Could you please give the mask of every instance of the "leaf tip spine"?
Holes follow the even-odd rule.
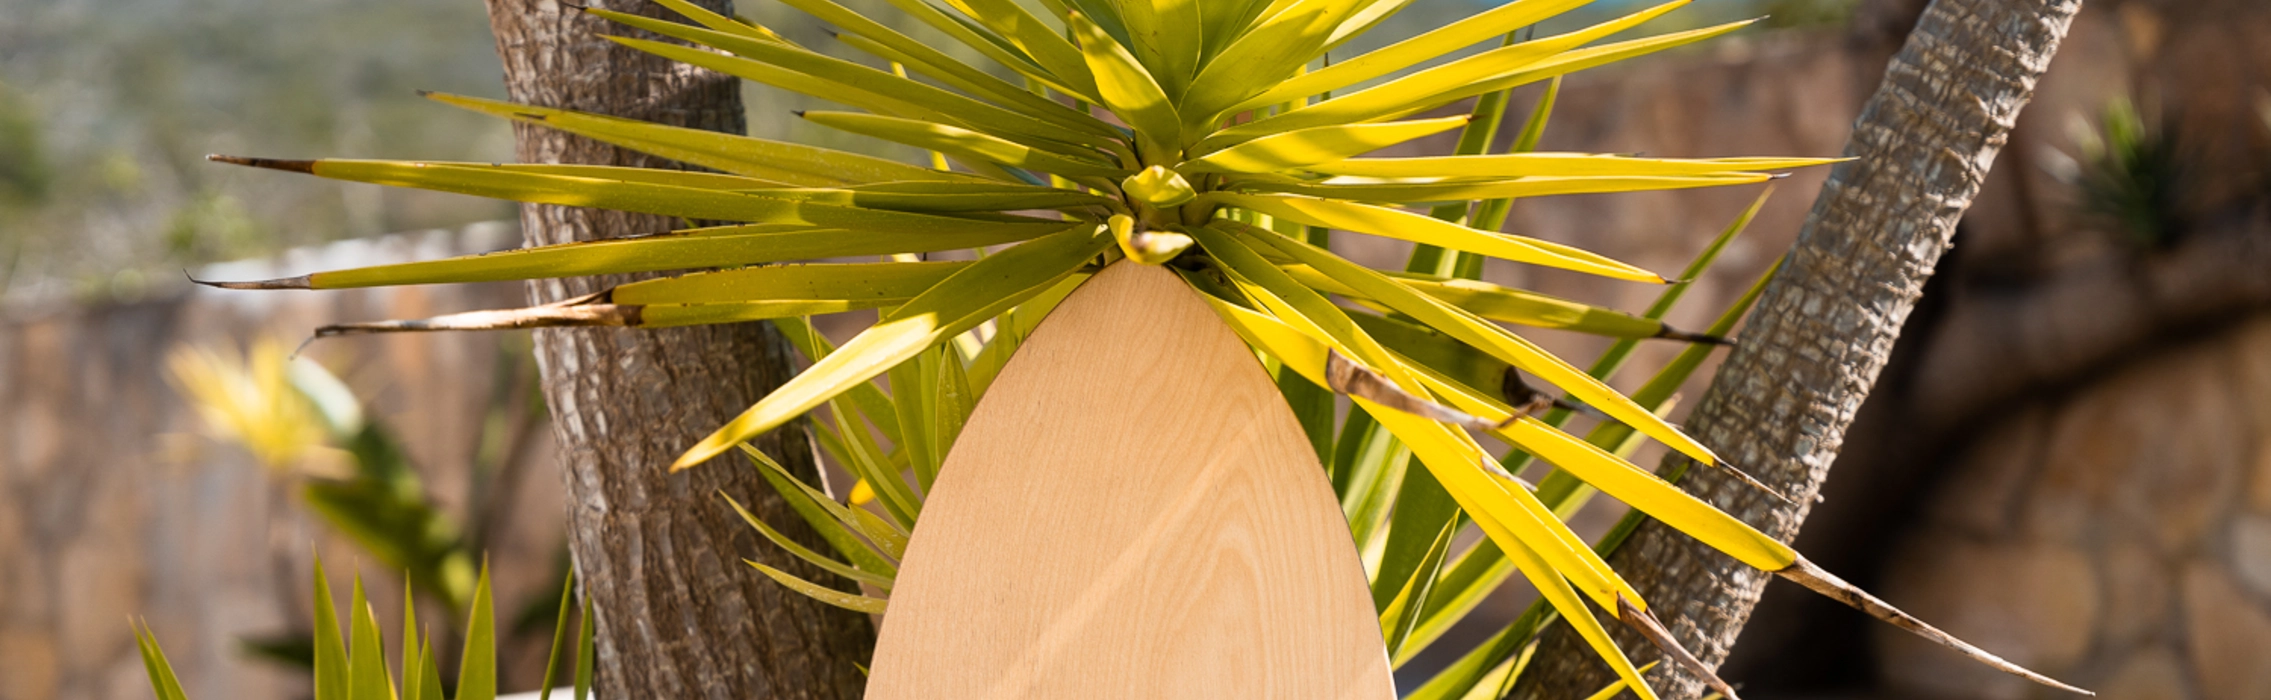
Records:
[[[1773,573],[1873,617],[1969,657],[1975,661],[2045,686],[2090,697],[2096,696],[2095,692],[2058,681],[2010,662],[1928,624],[1826,571],[1802,556],[1797,556],[1792,564]]]
[[[222,154],[209,154],[205,157],[208,161],[245,166],[312,174],[317,161],[304,160],[277,159],[237,156]]]
[[[202,286],[222,289],[239,290],[300,290],[313,289],[311,277],[307,275],[286,278],[241,282],[213,281],[198,279],[186,269],[182,273],[191,283]]]

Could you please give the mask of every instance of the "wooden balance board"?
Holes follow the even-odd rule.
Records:
[[[908,547],[883,621],[866,698],[873,700],[1077,698],[1393,699],[1394,693],[1379,626],[1351,535],[1319,461],[1259,360],[1180,279],[1165,269],[1123,262],[1108,267],[1072,294],[1026,341],[983,398],[942,467]]]

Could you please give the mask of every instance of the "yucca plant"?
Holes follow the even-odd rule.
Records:
[[[319,556],[314,563],[312,600],[315,629],[312,697],[317,700],[489,700],[497,698],[497,643],[489,573],[484,567],[473,587],[462,653],[450,691],[445,695],[443,660],[432,646],[434,638],[419,625],[410,586],[406,580],[401,632],[403,639],[394,667],[390,670],[380,627],[359,575],[354,578],[344,636],[329,581]],[[156,700],[188,700],[188,696],[151,629],[137,621],[136,640]],[[595,667],[594,620],[588,601],[582,610],[575,640],[575,656],[571,670],[574,700],[588,700]],[[549,699],[565,643],[573,594],[563,593],[556,616],[555,631],[542,684],[542,698]],[[572,573],[563,591],[573,591]]]
[[[2084,218],[2144,249],[2165,249],[2176,244],[2190,224],[2186,196],[2192,189],[2185,148],[2176,132],[2157,114],[2142,113],[2134,100],[2124,97],[2111,100],[2103,107],[2095,126],[2077,121],[2070,129],[2078,154],[2070,179],[2080,200],[2077,205]]]
[[[1043,0],[1041,15],[1012,0],[889,0],[896,8],[1027,82],[1021,87],[828,0],[783,0],[838,29],[836,37],[874,63],[838,58],[799,45],[765,27],[674,0],[660,0],[692,25],[592,8],[589,13],[695,46],[618,36],[622,45],[860,109],[799,115],[824,126],[934,152],[929,167],[801,145],[467,97],[433,95],[448,104],[587,137],[716,171],[690,172],[616,167],[214,157],[229,162],[366,182],[737,223],[608,240],[214,286],[244,289],[322,289],[698,269],[537,307],[324,328],[318,334],[566,326],[658,327],[778,319],[802,339],[813,365],[686,452],[671,468],[687,469],[836,401],[832,448],[864,477],[884,512],[841,506],[815,490],[796,500],[813,521],[837,520],[835,573],[883,588],[909,528],[968,407],[1056,302],[1104,265],[1163,265],[1175,271],[1252,347],[1274,363],[1324,462],[1376,466],[1338,453],[1409,454],[1438,485],[1452,518],[1415,550],[1439,569],[1461,517],[1471,522],[1644,699],[1654,696],[1589,606],[1640,631],[1698,674],[1710,673],[1669,639],[1637,592],[1556,517],[1583,486],[1601,490],[1751,566],[1774,572],[2010,671],[2056,685],[1941,633],[1844,584],[1785,546],[1620,457],[1613,448],[1564,433],[1547,406],[1581,407],[1716,469],[1733,467],[1656,412],[1624,394],[1499,324],[1563,328],[1625,338],[1715,339],[1669,329],[1659,320],[1470,280],[1484,256],[1650,285],[1678,281],[1576,247],[1495,231],[1511,198],[1756,184],[1780,170],[1830,162],[1814,158],[1669,159],[1488,149],[1507,90],[1736,31],[1748,21],[1596,45],[1686,4],[1675,1],[1563,34],[1518,41],[1513,32],[1586,4],[1585,0],[1518,0],[1358,56],[1326,62],[1325,54],[1409,4],[1408,0]],[[1404,272],[1375,271],[1329,250],[1330,230],[1411,241],[1421,252]],[[879,321],[840,347],[828,348],[796,318],[880,308]],[[1537,487],[1504,468],[1468,431],[1489,433],[1560,469]],[[1454,155],[1368,159],[1366,152],[1465,128]],[[1427,613],[1408,589],[1410,579],[1388,583],[1408,605],[1386,636],[1407,639]],[[1366,423],[1332,438],[1330,395],[1346,395]],[[879,609],[880,602],[767,573],[855,609]],[[1478,97],[1484,118],[1424,115]],[[921,261],[915,254],[977,248],[974,261]],[[1435,59],[1502,35],[1504,45],[1443,63]],[[875,422],[891,450],[853,423],[855,412]],[[872,256],[883,261],[776,265],[771,263]],[[1559,398],[1529,388],[1524,373],[1565,393]],[[810,488],[766,469],[784,493]],[[870,382],[889,374],[896,401]],[[1375,480],[1343,494],[1395,488]]]

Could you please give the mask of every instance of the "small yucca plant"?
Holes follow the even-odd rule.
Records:
[[[494,700],[497,696],[497,641],[489,573],[484,567],[474,585],[454,687],[445,695],[442,658],[434,648],[434,637],[417,622],[414,599],[406,581],[401,633],[403,638],[394,669],[389,667],[380,627],[359,575],[353,579],[346,630],[342,630],[329,581],[319,556],[313,569],[313,700]],[[137,621],[135,633],[146,674],[157,700],[190,700],[159,644],[155,631]],[[575,638],[574,666],[570,670],[574,700],[588,700],[596,667],[594,619],[588,601],[583,606]],[[540,697],[548,700],[568,638],[568,623],[574,588],[572,573],[562,591]]]
[[[1732,32],[1748,21],[1591,46],[1686,4],[1679,0],[1564,34],[1522,41],[1422,69],[1414,66],[1587,4],[1586,0],[1519,0],[1368,53],[1324,65],[1323,55],[1409,4],[1406,0],[1042,0],[1044,18],[1009,0],[890,0],[897,8],[1029,81],[1019,87],[828,0],[782,0],[836,27],[839,39],[889,68],[822,55],[758,25],[676,0],[660,0],[694,26],[598,9],[589,13],[697,46],[616,37],[628,47],[862,109],[800,114],[821,125],[938,153],[932,168],[807,146],[519,104],[436,94],[448,104],[580,135],[719,172],[608,167],[214,157],[222,161],[351,180],[739,224],[218,286],[257,289],[320,289],[704,269],[532,308],[326,328],[321,333],[567,326],[667,327],[883,309],[877,323],[837,349],[804,337],[813,365],[684,454],[672,468],[690,468],[841,397],[873,419],[915,402],[971,402],[1053,304],[1104,264],[1166,265],[1179,273],[1248,343],[1290,372],[1346,396],[1416,456],[1462,510],[1644,699],[1654,696],[1587,605],[1635,627],[1699,674],[1710,673],[1669,639],[1638,593],[1465,430],[1485,431],[1747,564],[1783,575],[2021,675],[2055,684],[1952,639],[1838,581],[1783,545],[1613,453],[1528,414],[1552,402],[1498,376],[1473,382],[1455,359],[1478,356],[1544,380],[1578,403],[1704,464],[1726,468],[1719,456],[1637,402],[1495,322],[1564,328],[1615,336],[1702,340],[1647,318],[1450,276],[1485,256],[1641,283],[1666,283],[1659,274],[1570,246],[1466,225],[1471,202],[1501,218],[1509,198],[1753,184],[1777,170],[1829,162],[1810,158],[1664,159],[1538,152],[1398,158],[1359,158],[1377,149],[1469,126],[1469,117],[1413,118],[1460,101]],[[957,426],[891,433],[898,458],[841,424],[839,453],[858,456],[890,519],[810,493],[808,517],[836,519],[895,554],[918,505],[894,465],[904,461],[926,487]],[[1344,259],[1308,235],[1330,229],[1413,242],[1441,262],[1387,274]],[[887,586],[890,562],[856,557],[837,573]],[[889,371],[934,381],[911,383],[896,407],[869,383]],[[911,253],[987,249],[976,261],[922,262]],[[870,600],[806,584],[807,592],[870,610]],[[884,262],[764,265],[791,261],[889,255]],[[1393,317],[1344,310],[1334,295]],[[1437,204],[1437,217],[1406,210]]]

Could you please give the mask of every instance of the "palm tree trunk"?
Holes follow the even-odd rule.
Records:
[[[868,617],[818,604],[757,575],[739,561],[747,557],[824,581],[826,575],[758,540],[717,496],[722,490],[816,549],[826,547],[738,456],[673,476],[665,470],[678,454],[790,376],[793,351],[768,324],[742,324],[669,330],[553,329],[537,331],[536,344],[567,485],[570,541],[583,591],[597,608],[599,696],[610,698],[855,698],[865,684],[858,668],[872,653],[873,633]],[[487,0],[511,99],[740,134],[745,126],[738,81],[622,48],[600,36],[636,33],[584,15],[563,0]],[[524,237],[531,246],[682,228],[665,217],[532,204],[521,209]],[[522,162],[673,167],[669,162],[552,131],[516,126],[517,155]],[[765,438],[763,448],[809,479],[815,466],[802,430],[780,430]],[[586,294],[630,278],[532,281],[531,302],[540,303]],[[637,1],[620,10],[654,14],[658,5]],[[730,15],[729,0],[696,0]]]
[[[1785,542],[1796,536],[1857,411],[1889,356],[1893,342],[2025,104],[2081,5],[2081,0],[1935,0],[1925,11],[1855,124],[1846,154],[1858,159],[1834,170],[1776,281],[1766,290],[1733,352],[1687,423],[1691,434],[1794,500],[1786,503],[1706,468],[1688,472],[1684,487]],[[1724,660],[1769,577],[1651,521],[1610,557],[1685,646],[1713,666]],[[1614,679],[1565,624],[1549,629],[1512,695],[1521,698],[1585,698]],[[1666,698],[1695,698],[1704,686],[1667,663],[1651,673],[1651,681]],[[1636,652],[1650,647],[1627,633],[1622,646]]]

